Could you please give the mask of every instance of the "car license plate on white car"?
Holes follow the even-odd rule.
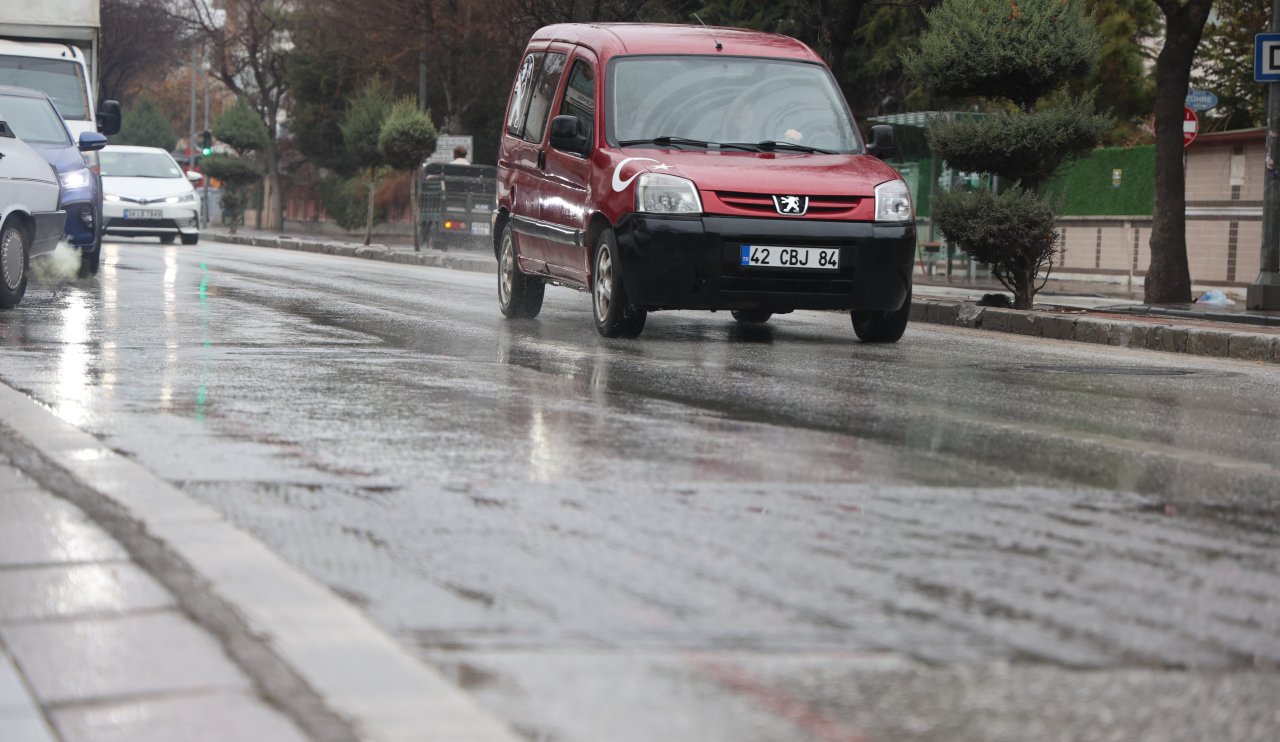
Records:
[[[124,219],[158,219],[162,218],[162,211],[158,209],[126,209],[124,212]]]
[[[479,236],[490,236],[490,224],[486,222],[472,222],[470,226],[471,234]]]
[[[798,269],[812,269],[839,270],[839,248],[817,248],[758,245],[750,245],[742,244],[741,253],[741,266]]]

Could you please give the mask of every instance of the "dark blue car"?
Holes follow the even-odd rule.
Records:
[[[106,145],[107,137],[95,132],[82,132],[78,142],[73,139],[64,121],[48,96],[36,90],[0,85],[0,113],[14,134],[38,152],[55,167],[58,173],[60,192],[59,208],[66,211],[65,240],[81,251],[80,275],[97,274],[100,258],[102,230],[102,190],[94,153]]]

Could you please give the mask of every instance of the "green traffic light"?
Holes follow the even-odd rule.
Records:
[[[211,147],[205,147],[202,151],[202,155],[206,156],[211,155],[212,151]]]

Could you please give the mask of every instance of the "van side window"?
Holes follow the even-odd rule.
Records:
[[[531,53],[526,57],[521,65],[513,87],[512,97],[506,127],[508,133],[518,136],[522,134],[531,91],[536,73],[545,53]]]
[[[523,132],[520,136],[525,140],[531,142],[542,142],[551,107],[566,61],[566,55],[561,53],[546,53],[541,70],[531,91],[530,102]]]
[[[593,122],[595,102],[594,97],[594,69],[584,60],[578,60],[572,68],[559,115],[573,115],[579,120],[579,133],[585,137],[589,149],[593,133]]]

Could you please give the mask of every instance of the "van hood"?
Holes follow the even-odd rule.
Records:
[[[831,155],[784,152],[750,152],[628,148],[610,151],[613,188],[630,185],[636,175],[642,172],[664,173],[692,180],[701,191],[742,192],[766,194],[790,194],[816,196],[873,196],[875,186],[900,177],[893,169],[874,156],[841,154]]]

